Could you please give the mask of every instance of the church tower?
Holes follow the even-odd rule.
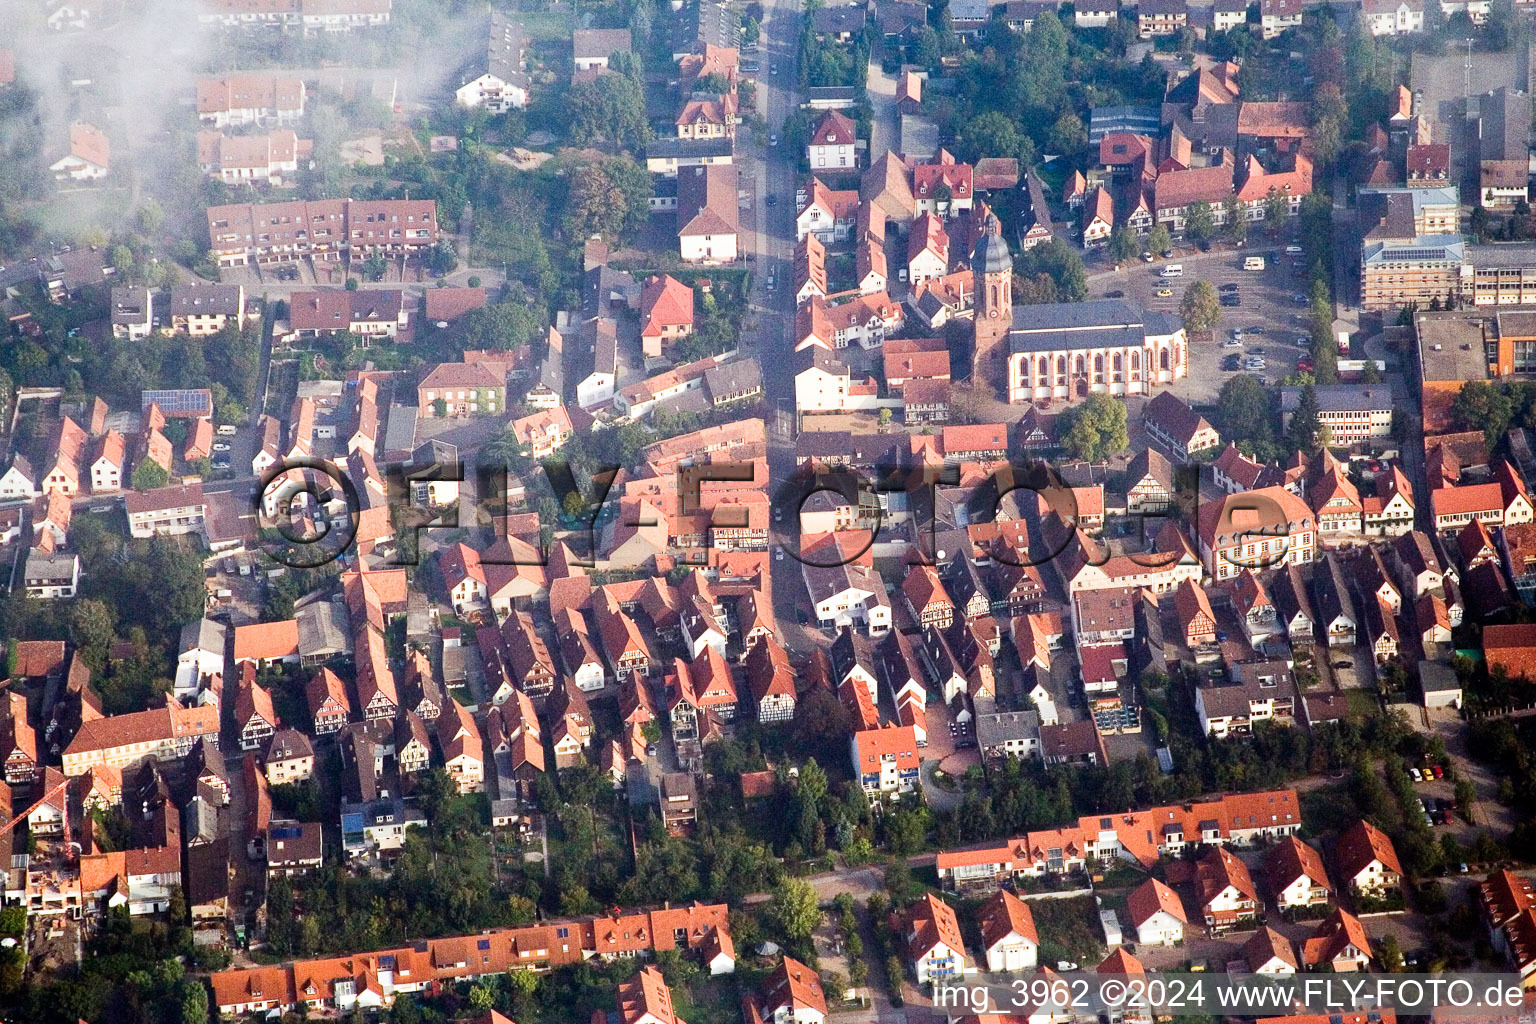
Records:
[[[1000,224],[995,214],[988,213],[985,225],[971,258],[974,293],[974,339],[972,361],[972,383],[986,382],[1004,402],[1008,400],[1009,384],[1007,377],[1007,337],[1012,323],[1013,309],[1011,290],[1013,263],[1006,241],[1002,238]]]

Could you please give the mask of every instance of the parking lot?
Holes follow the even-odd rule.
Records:
[[[1241,306],[1223,306],[1213,343],[1202,341],[1190,344],[1189,376],[1169,388],[1181,398],[1196,404],[1213,402],[1223,382],[1238,372],[1250,372],[1273,384],[1295,371],[1297,360],[1305,354],[1296,341],[1309,333],[1305,295],[1309,285],[1300,256],[1285,256],[1284,244],[1223,252],[1177,254],[1170,259],[1124,265],[1119,270],[1090,278],[1091,297],[1123,297],[1146,309],[1177,314],[1185,289],[1195,281],[1206,280],[1215,285],[1222,296],[1235,295],[1241,299]],[[1263,334],[1246,336],[1241,347],[1222,347],[1236,328],[1260,328]],[[1267,265],[1264,271],[1243,271],[1245,257],[1263,255]],[[1267,363],[1263,370],[1244,370],[1243,357],[1259,354]],[[1176,278],[1165,279],[1159,276],[1163,266],[1181,264],[1184,273]],[[1170,295],[1158,296],[1160,290],[1170,291]]]

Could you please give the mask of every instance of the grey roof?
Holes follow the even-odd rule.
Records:
[[[876,18],[879,31],[884,35],[899,35],[921,29],[926,23],[927,9],[924,3],[901,0],[877,0],[876,9]]]
[[[579,29],[574,31],[572,42],[574,59],[608,58],[616,52],[630,52],[632,47],[632,37],[629,29]]]
[[[739,42],[740,19],[732,5],[715,3],[708,0],[694,0],[685,11],[680,21],[686,48],[694,52],[700,52],[705,44],[723,48],[736,47]]]
[[[1132,303],[1121,299],[1098,299],[1077,303],[1062,303],[1033,305],[1015,308],[1015,317],[1029,326],[1014,329],[1039,331],[1101,329],[1113,326],[1142,326],[1144,319],[1143,312]]]
[[[1138,326],[1107,327],[1085,330],[1048,332],[1031,330],[1026,332],[1011,330],[1009,336],[1010,352],[1014,353],[1085,347],[1108,347],[1139,348],[1145,340],[1145,332]]]
[[[111,322],[115,325],[131,325],[142,324],[149,318],[152,301],[151,294],[147,288],[118,286],[111,289]]]
[[[343,601],[315,601],[297,610],[295,614],[298,628],[298,646],[301,657],[317,657],[351,652],[352,648],[347,611]]]
[[[1000,227],[995,214],[989,214],[981,237],[978,241],[972,257],[972,264],[974,268],[985,274],[1011,271],[1013,263],[1006,241],[1001,236]]]
[[[633,308],[638,304],[641,288],[629,272],[616,270],[604,264],[585,272],[583,284],[583,317],[588,318],[609,315],[611,305],[620,303]]]
[[[226,649],[227,628],[223,622],[204,618],[185,625],[181,631],[179,651],[184,652],[195,649],[223,654]]]
[[[1294,700],[1297,694],[1297,688],[1291,671],[1283,661],[1239,664],[1233,668],[1238,677],[1231,684],[1200,688],[1200,695],[1209,717],[1222,717],[1248,714],[1250,701],[1290,697]]]
[[[724,397],[740,392],[762,391],[762,376],[760,366],[756,359],[743,359],[706,370],[704,374],[705,384],[713,401],[720,402]]]
[[[1315,597],[1321,614],[1320,624],[1326,629],[1332,622],[1341,617],[1358,626],[1358,621],[1345,577],[1336,557],[1329,552],[1318,567],[1314,582]]]
[[[820,8],[813,13],[812,18],[813,30],[819,33],[862,33],[865,22],[865,8],[861,5],[856,6],[828,6]]]
[[[1388,263],[1412,262],[1417,263],[1449,263],[1458,265],[1464,263],[1467,247],[1460,235],[1428,235],[1417,237],[1405,242],[1394,240],[1364,243],[1362,247],[1362,266],[1372,266]],[[1526,262],[1530,262],[1530,251],[1525,252]]]
[[[521,22],[493,9],[490,16],[485,59],[473,66],[468,81],[488,73],[509,84],[528,85],[530,80],[523,70],[524,53],[529,37]]]
[[[938,153],[940,134],[938,124],[931,119],[917,114],[901,114],[900,119],[899,138],[898,145],[903,156],[912,159],[930,159]]]
[[[1390,411],[1398,402],[1390,384],[1363,385],[1337,384],[1333,385],[1315,385],[1313,389],[1320,411],[1343,412]],[[1295,387],[1281,388],[1281,411],[1285,413],[1294,412],[1299,404],[1303,389]]]
[[[179,285],[171,288],[170,309],[172,315],[220,315],[233,316],[239,312],[241,289],[238,285]]]
[[[1517,267],[1524,268],[1536,266],[1536,249],[1530,242],[1515,242],[1514,243],[1464,244],[1462,248],[1465,261],[1478,268],[1505,267]]]
[[[1500,87],[1479,98],[1479,158],[1484,161],[1499,160],[1524,161],[1528,160],[1532,109],[1531,98],[1527,93]]]
[[[28,554],[25,565],[24,575],[26,582],[67,582],[73,579],[78,565],[78,557],[71,553],[61,553],[47,554],[37,549],[31,549]]]
[[[1145,336],[1155,337],[1175,335],[1183,329],[1182,319],[1171,312],[1157,311],[1147,311],[1143,318]]]
[[[1450,666],[1440,662],[1422,660],[1417,664],[1421,687],[1424,693],[1458,691],[1462,688],[1459,678]]]
[[[820,87],[809,87],[806,91],[808,100],[812,102],[821,101],[835,101],[844,100],[853,101],[857,99],[858,92],[853,86],[824,86]]]
[[[975,704],[976,712],[974,724],[978,745],[983,749],[1012,741],[1025,740],[1039,742],[1040,724],[1038,712],[1034,710],[998,711],[993,707],[986,707],[992,702],[979,700]]]
[[[414,406],[393,406],[389,408],[382,449],[385,453],[408,452],[413,450],[419,409]]]
[[[696,139],[660,138],[647,145],[646,154],[648,158],[683,158],[687,157],[700,158],[706,157],[717,158],[730,157],[733,153],[733,142],[729,139]]]

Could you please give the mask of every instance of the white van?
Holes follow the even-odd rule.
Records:
[[[1246,271],[1263,271],[1266,267],[1266,262],[1264,256],[1250,256],[1245,258],[1243,268]]]
[[[236,434],[238,430],[237,426],[232,424],[224,424],[217,427],[217,434],[221,436],[232,436]]]
[[[1159,270],[1159,276],[1163,278],[1172,278],[1182,276],[1183,270],[1182,265],[1178,264],[1171,264]]]
[[[1285,247],[1285,253],[1288,255],[1298,255],[1302,254],[1303,250],[1301,246],[1292,244]]]

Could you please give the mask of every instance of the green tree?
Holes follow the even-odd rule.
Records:
[[[588,164],[572,172],[568,177],[564,222],[567,233],[574,239],[584,239],[594,235],[616,238],[623,228],[628,211],[627,200],[624,193],[598,164]]]
[[[1272,233],[1278,233],[1284,225],[1289,213],[1289,199],[1278,190],[1272,188],[1266,196],[1264,203],[1266,228]]]
[[[1050,152],[1071,158],[1088,146],[1088,133],[1080,118],[1075,113],[1069,112],[1061,115],[1052,126],[1047,138],[1047,147]]]
[[[1129,445],[1126,407],[1122,402],[1106,394],[1095,393],[1082,403],[1070,409],[1062,418],[1066,421],[1061,443],[1074,457],[1090,462],[1100,462]]]
[[[1190,204],[1186,214],[1185,232],[1190,238],[1198,242],[1208,240],[1211,236],[1214,229],[1214,213],[1210,203],[1204,200],[1198,200]]]
[[[1222,386],[1218,400],[1218,419],[1222,436],[1230,440],[1273,441],[1274,393],[1260,379],[1248,374],[1241,374],[1228,379]]]
[[[1026,160],[1033,157],[1033,145],[1027,136],[1020,132],[1015,122],[1003,113],[995,110],[988,110],[967,121],[958,130],[958,149],[963,158],[972,161],[986,157],[999,157]]]
[[[1327,443],[1322,435],[1326,430],[1319,417],[1319,408],[1314,386],[1309,383],[1301,389],[1297,406],[1292,412],[1286,431],[1286,441],[1294,450],[1310,453]]]
[[[1235,197],[1230,197],[1226,205],[1226,221],[1224,230],[1227,236],[1232,242],[1240,244],[1246,241],[1249,225],[1245,208],[1238,203]]]
[[[809,939],[821,918],[821,912],[815,891],[809,883],[800,878],[784,878],[773,891],[769,906],[769,913],[786,937],[793,941],[804,941]]]
[[[143,458],[135,468],[131,476],[131,483],[134,489],[142,492],[165,487],[169,482],[169,475],[163,467],[149,458]]]
[[[1114,228],[1108,243],[1108,253],[1115,262],[1124,262],[1134,259],[1140,250],[1140,244],[1134,232],[1127,226],[1123,224]]]
[[[209,1004],[207,990],[201,980],[188,982],[183,987],[180,1010],[181,1024],[206,1024],[209,1013]]]
[[[1405,969],[1404,958],[1399,941],[1395,935],[1389,933],[1380,940],[1377,946],[1377,958],[1386,972],[1391,973],[1400,973]]]
[[[152,196],[140,206],[136,213],[136,221],[140,232],[146,236],[153,237],[164,221],[164,213],[158,202]]]
[[[1187,286],[1181,302],[1181,316],[1186,330],[1191,334],[1213,330],[1221,318],[1221,308],[1216,288],[1209,280],[1197,280]]]
[[[1171,250],[1173,244],[1171,234],[1166,224],[1157,223],[1149,232],[1146,242],[1146,248],[1148,252],[1159,254]]]
[[[69,608],[68,614],[70,638],[80,650],[93,670],[100,671],[105,668],[107,652],[116,634],[116,619],[111,607],[101,600],[87,598],[75,601]]]
[[[646,115],[643,86],[630,76],[621,74],[603,75],[594,81],[577,83],[562,93],[559,110],[565,115],[569,137],[582,143],[593,141],[607,141],[627,149],[635,149],[649,141],[651,133]]]
[[[1513,404],[1507,393],[1495,384],[1483,381],[1467,381],[1460,389],[1452,405],[1452,416],[1462,430],[1483,430],[1490,447],[1499,443],[1507,431],[1514,414]]]

